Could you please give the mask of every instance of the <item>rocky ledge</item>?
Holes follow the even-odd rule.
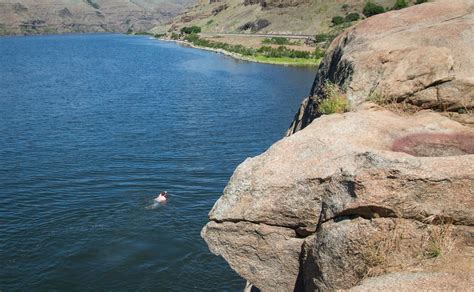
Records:
[[[201,232],[212,252],[223,257],[238,274],[263,291],[303,291],[349,289],[358,291],[388,289],[448,289],[473,290],[474,224],[474,131],[469,122],[472,118],[473,94],[473,72],[472,55],[474,3],[460,0],[430,3],[370,18],[350,29],[333,42],[332,49],[318,70],[311,97],[304,101],[287,137],[276,143],[263,154],[246,160],[236,169],[223,194],[209,214],[209,222]],[[319,110],[319,103],[326,98],[321,89],[327,81],[337,84],[352,103],[352,112],[322,115]],[[416,113],[395,112],[365,100],[374,92],[394,103],[408,103],[418,109]]]
[[[474,34],[474,2],[469,0],[444,0],[420,5],[371,17],[344,32],[331,44],[329,51],[318,70],[310,95],[302,104],[289,130],[288,134],[301,130],[322,114],[318,109],[320,98],[324,96],[324,84],[328,81],[339,86],[355,106],[370,98],[381,98],[399,103],[403,102],[424,109],[432,109],[440,112],[463,113],[474,108]],[[474,125],[474,119],[470,118],[469,123]]]

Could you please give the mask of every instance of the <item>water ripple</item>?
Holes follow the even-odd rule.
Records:
[[[247,157],[258,155],[283,135],[302,97],[307,95],[313,76],[312,71],[235,61],[229,57],[143,38],[117,35],[72,35],[64,36],[11,37],[0,40],[0,186],[0,290],[99,290],[240,291],[245,283],[222,260],[209,252],[199,233],[206,221],[208,212],[221,193],[235,167]],[[170,196],[168,204],[153,206],[153,200],[160,190],[169,190]]]

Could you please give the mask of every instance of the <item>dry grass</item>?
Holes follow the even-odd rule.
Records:
[[[394,97],[389,97],[379,92],[372,92],[366,100],[386,108],[390,110],[399,114],[413,114],[424,109],[406,101],[407,99],[402,100],[398,98]],[[448,108],[451,105],[441,102],[437,105],[432,107],[431,109],[440,112],[447,113],[451,112],[453,113],[473,115],[474,111],[471,107],[474,102],[474,99],[470,100],[472,101],[460,100],[461,108],[456,111],[458,112],[453,112],[453,109]]]
[[[423,243],[422,250],[422,256],[426,258],[436,258],[445,255],[451,251],[455,244],[455,240],[452,231],[452,221],[440,219],[438,216],[431,216],[426,219],[429,223],[439,223],[436,225],[431,225],[426,239]]]
[[[426,261],[440,258],[446,255],[453,249],[455,242],[452,232],[452,223],[444,221],[432,222],[426,228],[426,234],[420,238],[411,237],[409,234],[404,234],[404,231],[396,226],[393,230],[387,233],[386,236],[378,240],[369,241],[362,253],[367,268],[365,278],[377,276],[391,272],[403,271],[421,265]],[[431,225],[436,222],[438,225]]]
[[[390,110],[396,113],[401,114],[413,114],[421,110],[420,108],[406,102],[406,100],[400,101],[394,97],[388,97],[378,92],[372,92],[367,99],[367,100]]]
[[[471,115],[474,114],[474,109],[470,107],[474,104],[474,98],[471,98],[470,102],[469,102],[465,100],[461,100],[462,108],[458,110],[458,113],[461,114],[467,114]]]
[[[219,1],[212,3],[208,1],[201,2],[186,11],[186,13],[175,18],[171,23],[154,29],[155,34],[159,31],[165,32],[171,27],[177,27],[178,29],[184,26],[189,26],[196,25],[202,27],[204,32],[214,32],[218,33],[227,32],[239,32],[238,28],[247,22],[254,21],[258,19],[266,19],[272,24],[262,29],[259,33],[296,34],[312,35],[331,32],[330,31],[335,28],[331,26],[331,19],[335,16],[345,16],[348,12],[357,11],[361,12],[366,1],[347,1],[348,7],[343,8],[343,2],[330,0],[316,1],[295,1],[291,2],[298,5],[287,7],[276,7],[277,2],[267,1],[269,5],[266,9],[262,9],[260,5],[243,5],[243,0],[225,0],[228,8],[216,14],[211,12],[225,2]],[[378,4],[388,7],[393,5],[394,0],[375,0]]]
[[[395,229],[391,232],[384,238],[382,240],[370,242],[367,247],[363,252],[364,259],[366,260],[367,269],[365,277],[371,277],[380,275],[386,273],[390,267],[396,266],[400,266],[399,262],[400,257],[393,258],[393,255],[397,253],[398,255],[401,251],[401,242],[403,238],[401,233],[395,225]]]

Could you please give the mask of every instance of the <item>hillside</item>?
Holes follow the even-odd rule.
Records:
[[[0,0],[0,34],[27,34],[50,33],[79,32],[125,32],[129,30],[138,31],[148,30],[171,19],[183,10],[185,6],[193,2],[192,0],[85,0]]]
[[[331,19],[335,16],[344,16],[352,12],[357,12],[362,15],[362,10],[366,0],[345,0],[340,1],[320,0],[206,0],[193,6],[165,25],[156,26],[153,30],[156,34],[176,30],[185,26],[200,26],[204,32],[224,33],[237,32],[257,32],[262,33],[314,35],[319,32],[331,30]],[[388,8],[393,7],[395,0],[377,0],[373,2]]]
[[[315,66],[319,64],[327,47],[334,38],[349,27],[366,18],[390,11],[402,9],[426,2],[427,0],[346,0],[338,1],[316,0],[202,0],[197,4],[191,7],[184,12],[165,24],[156,26],[148,32],[163,39],[174,40],[197,48],[206,49],[226,54],[242,60],[282,65],[309,66]]]

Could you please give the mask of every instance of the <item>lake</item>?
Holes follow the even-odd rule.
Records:
[[[207,221],[207,214],[222,192],[233,171],[245,158],[258,155],[284,135],[302,99],[308,95],[315,73],[315,68],[292,68],[239,61],[223,55],[147,38],[110,34],[82,35],[6,37],[0,39],[0,290],[75,290],[241,291],[245,283],[221,258],[211,254],[200,236],[200,231]],[[154,205],[153,200],[162,189],[171,193],[166,205]]]

